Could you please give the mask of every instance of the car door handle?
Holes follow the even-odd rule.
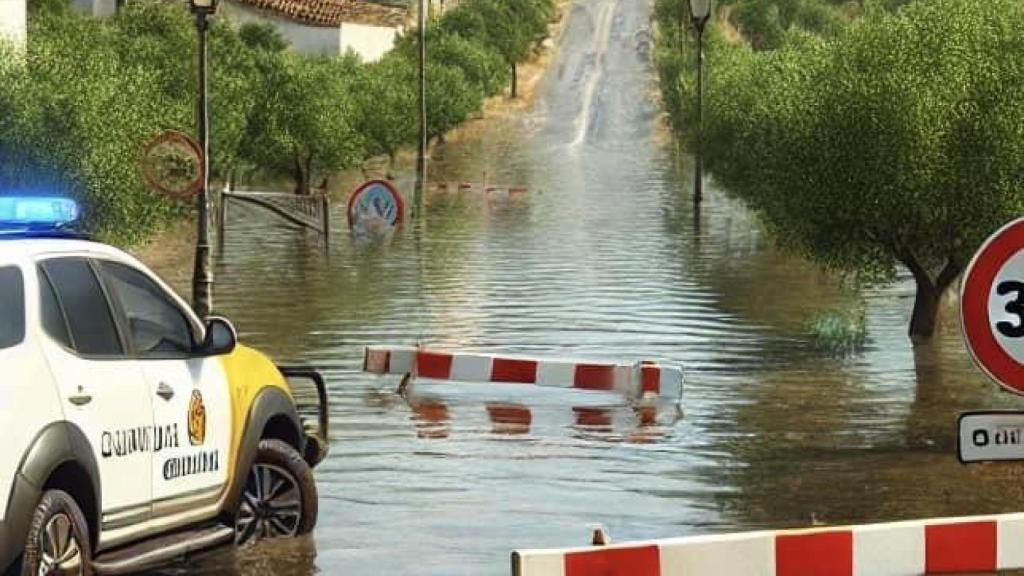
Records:
[[[79,393],[68,397],[68,401],[72,404],[76,406],[83,406],[90,403],[92,400],[92,396],[81,392]]]
[[[172,387],[165,383],[161,382],[158,387],[156,394],[160,397],[166,401],[168,401],[172,399],[175,393]]]

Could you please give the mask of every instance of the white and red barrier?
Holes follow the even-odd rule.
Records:
[[[701,536],[606,546],[555,550],[525,550],[513,552],[512,560],[513,576],[915,576],[933,574],[975,573],[1024,568],[1024,513],[1002,515],[924,520],[883,524],[787,531],[766,531],[719,536]]]
[[[411,374],[424,378],[468,382],[522,384],[531,384],[540,386],[605,391],[619,391],[634,397],[640,397],[648,393],[677,402],[681,397],[683,382],[683,369],[646,362],[633,364],[563,360],[543,360],[519,357],[434,351],[416,347],[392,346],[372,346],[365,349],[363,371],[378,374]]]

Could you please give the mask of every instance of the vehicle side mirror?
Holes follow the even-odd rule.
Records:
[[[216,356],[230,354],[236,347],[238,338],[236,330],[232,324],[227,319],[220,317],[209,317],[206,326],[206,335],[204,341],[198,351],[201,356]]]

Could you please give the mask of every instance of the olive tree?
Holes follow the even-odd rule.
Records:
[[[1024,62],[1008,55],[1024,53],[1024,6],[1013,0],[934,0],[912,3],[892,14],[880,10],[869,13],[829,43],[808,35],[794,35],[778,50],[756,53],[742,47],[717,54],[705,125],[707,164],[718,181],[749,204],[781,243],[831,268],[874,282],[892,281],[900,264],[912,273],[917,287],[909,334],[916,343],[930,339],[936,327],[940,301],[954,283],[985,236],[1024,209],[1024,98]]]
[[[242,152],[249,161],[270,176],[287,175],[294,180],[296,194],[310,194],[314,182],[357,164],[362,158],[364,150],[363,138],[355,128],[355,100],[353,92],[359,64],[355,57],[305,57],[289,52],[264,51],[257,58],[258,77],[257,98],[248,121]]]
[[[489,97],[501,92],[509,81],[509,71],[501,56],[485,44],[440,27],[434,27],[427,30],[428,63],[437,64],[457,68],[462,71],[467,81],[484,92]],[[415,35],[405,35],[399,39],[394,50],[408,61],[410,65],[415,65],[418,58],[418,49]]]
[[[537,43],[547,37],[547,27],[554,14],[554,3],[550,0],[470,0],[444,16],[440,24],[442,30],[459,35],[487,46],[501,56],[510,70],[511,80],[511,97],[516,98],[518,93],[517,76],[518,66],[530,58]]]
[[[397,153],[402,146],[416,141],[418,135],[416,116],[419,109],[415,90],[416,70],[410,60],[397,53],[391,53],[377,62],[365,66],[361,72],[356,93],[357,114],[354,119],[357,128],[364,138],[368,154],[386,154],[389,161],[389,176]]]
[[[782,41],[787,30],[796,27],[823,36],[833,36],[841,32],[847,21],[839,2],[827,2],[823,0],[739,0],[731,13],[731,19],[745,38],[756,48],[761,49],[777,47]]]

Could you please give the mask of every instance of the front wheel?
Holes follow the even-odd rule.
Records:
[[[249,545],[261,539],[287,537],[295,537],[310,532],[315,527],[318,511],[318,496],[311,469],[304,459],[290,445],[278,440],[261,440],[254,463],[248,475],[235,521],[236,544],[240,546]]]
[[[28,533],[22,564],[22,576],[87,576],[92,575],[90,539],[87,523],[79,507],[70,495],[60,490],[48,490],[43,495],[33,514]]]

